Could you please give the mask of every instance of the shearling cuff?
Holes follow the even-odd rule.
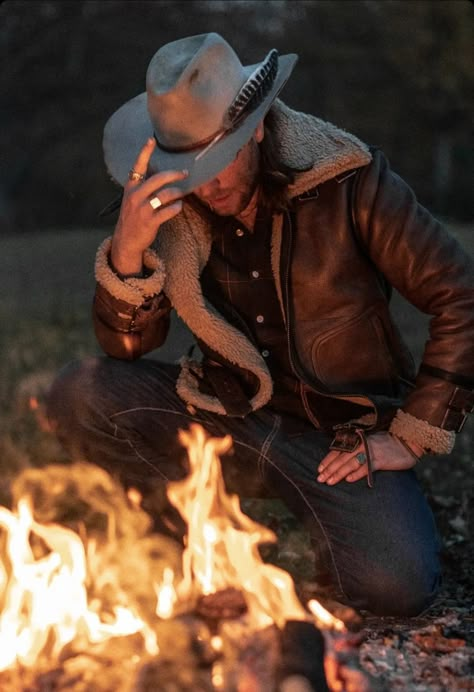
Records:
[[[162,292],[165,276],[165,270],[163,262],[151,248],[147,249],[143,254],[143,262],[145,267],[153,272],[148,278],[132,278],[120,279],[111,268],[108,261],[112,240],[111,236],[102,242],[97,251],[95,265],[95,278],[108,292],[116,298],[136,306],[142,305],[145,299]]]
[[[399,408],[389,428],[389,432],[402,439],[408,442],[413,442],[418,444],[429,453],[436,454],[449,454],[452,450],[454,446],[456,435],[454,431],[445,430],[431,425],[426,421],[419,419],[400,409]]]

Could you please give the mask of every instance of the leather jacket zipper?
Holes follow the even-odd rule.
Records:
[[[293,359],[293,353],[291,333],[291,326],[289,300],[289,279],[290,257],[290,251],[292,243],[292,229],[291,218],[287,210],[285,213],[288,225],[288,232],[289,242],[285,268],[284,283],[284,291],[286,315],[286,322],[288,357],[290,366],[293,374],[300,382],[300,396],[305,412],[309,419],[317,428],[321,428],[320,422],[316,417],[307,404],[306,399],[303,394],[303,383],[305,379],[301,374]]]

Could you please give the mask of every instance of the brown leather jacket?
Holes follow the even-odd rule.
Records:
[[[474,385],[474,264],[456,241],[417,201],[410,187],[391,171],[382,152],[375,151],[369,164],[330,179],[296,197],[282,224],[279,275],[279,292],[285,313],[291,361],[300,379],[309,414],[315,416],[324,428],[348,418],[347,408],[338,410],[338,401],[345,406],[348,401],[367,406],[379,414],[379,428],[387,410],[392,417],[398,406],[413,416],[445,430],[457,430],[474,402],[471,390]],[[163,294],[148,299],[137,307],[118,300],[98,283],[94,306],[94,320],[98,340],[106,353],[119,358],[136,358],[162,344],[168,332],[170,303]],[[432,317],[421,368],[416,374],[412,359],[389,314],[390,286],[395,287],[407,300]],[[321,410],[327,413],[327,420],[321,420]]]

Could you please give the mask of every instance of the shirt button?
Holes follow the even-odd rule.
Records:
[[[263,350],[262,351],[262,356],[265,358],[267,358],[270,354],[269,350],[265,349]]]
[[[239,237],[242,237],[244,235],[244,231],[240,228],[239,227],[236,231],[236,235]]]
[[[259,323],[263,323],[264,321],[264,317],[263,315],[259,315],[256,317],[256,321]]]
[[[255,278],[259,278],[260,274],[258,271],[255,270],[251,272],[252,277]]]

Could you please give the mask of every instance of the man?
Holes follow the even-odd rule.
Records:
[[[73,454],[83,456],[119,474],[125,484],[138,486],[155,515],[166,514],[163,487],[185,472],[176,432],[197,420],[213,435],[232,434],[235,453],[222,459],[228,487],[244,495],[277,494],[307,526],[315,548],[318,579],[329,578],[340,600],[379,614],[417,614],[433,600],[439,581],[436,533],[432,517],[412,469],[424,453],[448,454],[474,400],[474,316],[473,265],[459,246],[417,202],[410,188],[391,171],[382,153],[318,118],[291,110],[277,98],[297,60],[271,51],[261,64],[244,67],[226,40],[214,33],[185,38],[163,46],[152,59],[147,72],[147,92],[129,101],[113,115],[105,127],[104,150],[109,173],[125,188],[119,219],[113,235],[99,247],[96,264],[95,328],[100,345],[111,358],[95,358],[71,365],[52,387],[49,412],[60,437]],[[421,366],[417,374],[388,311],[391,285],[433,319]],[[203,362],[185,358],[180,366],[140,357],[164,343],[172,307],[195,334]]]

